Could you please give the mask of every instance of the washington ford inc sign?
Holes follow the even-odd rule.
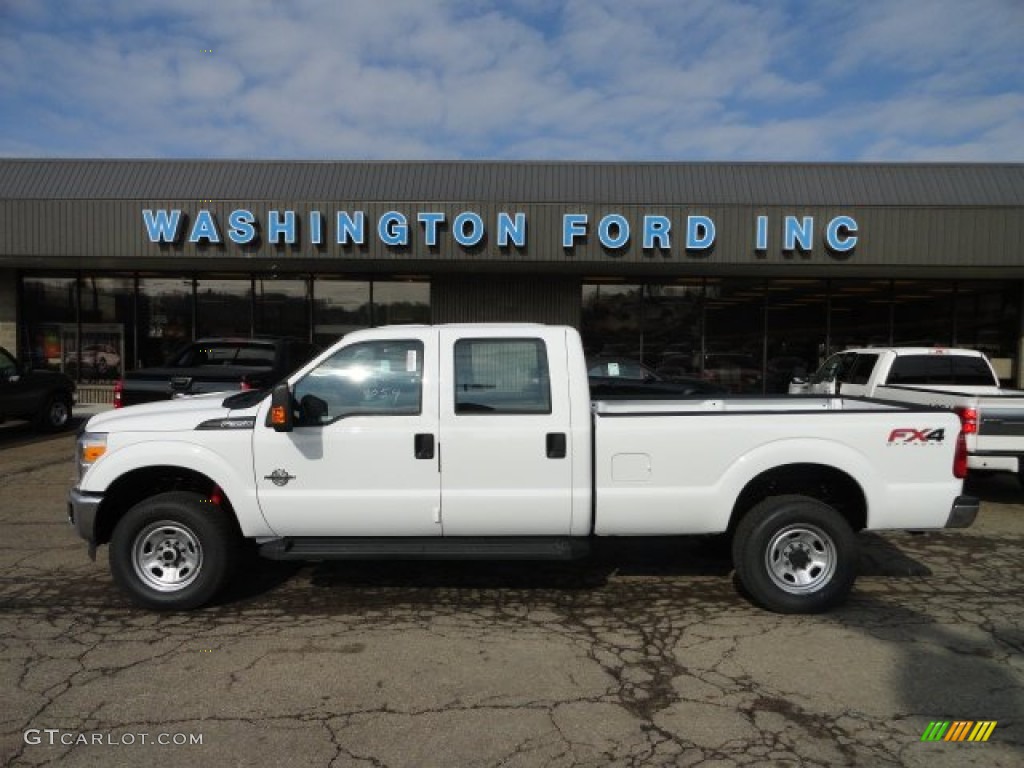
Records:
[[[413,216],[391,209],[375,219],[362,210],[335,212],[331,218],[316,210],[308,212],[304,219],[294,210],[269,210],[264,221],[247,209],[233,209],[223,223],[209,209],[201,209],[192,217],[179,209],[143,209],[142,218],[149,240],[154,243],[222,244],[227,241],[239,245],[256,244],[263,240],[272,245],[299,245],[300,222],[309,245],[324,246],[331,240],[338,245],[364,246],[372,236],[389,248],[408,248],[419,244],[433,249],[440,246],[442,237],[449,237],[462,248],[476,248],[491,238],[499,249],[526,248],[528,238],[528,216],[522,212],[498,212],[493,222],[472,211],[463,211],[450,218],[443,212],[430,211],[418,212]],[[587,213],[563,213],[561,219],[561,248],[572,249],[594,235],[605,249],[619,251],[638,241],[644,250],[683,248],[689,252],[709,252],[716,244],[717,231],[714,219],[705,215],[690,215],[678,222],[665,215],[643,215],[633,226],[625,215],[611,212],[593,221]],[[770,235],[780,238],[783,252],[810,252],[818,236],[829,251],[836,255],[848,254],[857,246],[858,223],[849,215],[834,216],[817,231],[814,216],[785,216],[775,220],[760,214],[751,221],[750,234],[754,251],[768,251]]]

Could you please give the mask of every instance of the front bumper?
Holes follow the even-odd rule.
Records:
[[[947,528],[965,528],[970,526],[974,521],[978,513],[980,506],[980,502],[977,498],[968,496],[960,496],[955,499],[945,526]]]
[[[79,536],[88,542],[90,556],[95,560],[96,540],[95,528],[97,512],[103,498],[102,494],[83,492],[76,488],[69,490],[67,503],[69,523],[74,526]]]

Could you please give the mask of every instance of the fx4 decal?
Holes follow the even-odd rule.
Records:
[[[899,445],[916,444],[920,445],[935,444],[941,444],[945,438],[945,428],[929,429],[898,428],[891,431],[888,440],[888,445]]]

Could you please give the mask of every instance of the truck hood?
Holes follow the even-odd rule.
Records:
[[[230,414],[242,418],[256,414],[256,407],[231,411],[222,404],[231,393],[220,392],[130,406],[101,413],[90,418],[85,427],[88,432],[119,432],[126,431],[171,432],[190,431],[207,421],[225,418]]]

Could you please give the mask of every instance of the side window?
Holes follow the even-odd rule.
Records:
[[[462,339],[455,342],[454,353],[455,413],[460,414],[551,414],[551,399],[548,363],[544,342],[538,339]]]
[[[878,358],[878,354],[858,354],[846,375],[845,381],[850,384],[859,385],[866,385],[877,362]]]
[[[294,386],[294,396],[302,411],[302,423],[306,425],[331,423],[342,417],[354,415],[415,415],[421,413],[423,358],[423,344],[417,340],[382,340],[354,344],[343,348],[322,362]]]

